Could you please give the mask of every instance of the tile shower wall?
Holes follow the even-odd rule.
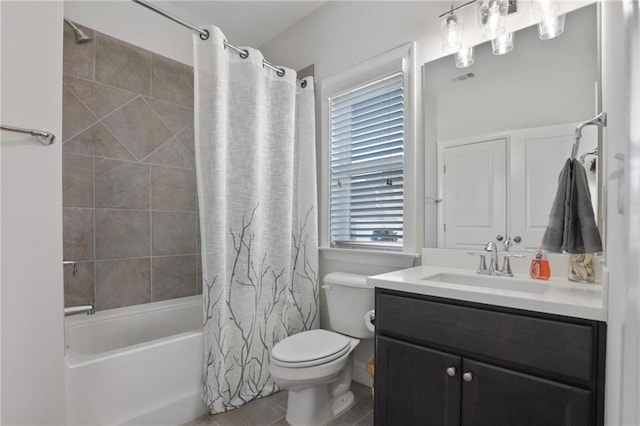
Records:
[[[64,259],[77,261],[77,275],[73,276],[71,267],[65,267],[65,306],[92,303],[100,310],[175,298],[201,293],[193,121],[193,68],[84,27],[92,41],[76,45],[72,30],[64,25],[63,156]]]

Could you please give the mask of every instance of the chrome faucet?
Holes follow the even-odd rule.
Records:
[[[493,241],[489,241],[484,247],[484,251],[491,253],[491,258],[488,270],[488,274],[493,275],[501,271],[498,265],[498,256],[497,245]]]
[[[519,254],[505,254],[503,260],[503,264],[501,268],[499,266],[499,261],[497,245],[494,241],[490,241],[484,246],[484,251],[491,253],[491,256],[488,268],[486,267],[485,254],[481,253],[480,256],[480,264],[477,273],[489,275],[513,277],[513,274],[510,263],[510,258],[514,257],[519,258],[525,257],[525,255]]]
[[[86,304],[88,305],[84,305],[65,307],[64,310],[64,315],[67,316],[81,314],[85,313],[88,315],[93,315],[95,312],[95,307],[91,304]]]

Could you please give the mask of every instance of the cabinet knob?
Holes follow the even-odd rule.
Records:
[[[514,242],[516,243],[520,243],[522,240],[523,239],[519,236],[515,236],[513,239]]]
[[[504,239],[504,236],[499,234],[497,235],[496,236],[496,240],[500,242],[501,241]]]
[[[455,376],[456,372],[456,368],[454,367],[448,367],[446,370],[447,375],[451,377]]]
[[[473,376],[471,372],[467,372],[463,374],[463,380],[466,382],[471,382],[473,380]]]

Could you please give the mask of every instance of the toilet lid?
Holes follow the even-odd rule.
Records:
[[[276,344],[271,351],[272,358],[283,363],[292,364],[304,364],[304,366],[316,365],[331,361],[338,358],[349,351],[351,340],[347,337],[334,332],[318,329],[299,333],[288,337]]]

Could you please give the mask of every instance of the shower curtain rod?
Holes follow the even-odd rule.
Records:
[[[185,27],[190,29],[194,32],[198,33],[200,38],[203,40],[207,40],[210,36],[209,31],[200,28],[166,11],[145,0],[131,0],[134,2],[148,9]],[[244,59],[248,57],[249,53],[247,49],[243,49],[232,44],[225,40],[224,41],[224,46],[229,48],[239,53],[240,57]],[[263,65],[275,71],[279,77],[283,77],[286,72],[283,68],[276,66],[263,58]]]

